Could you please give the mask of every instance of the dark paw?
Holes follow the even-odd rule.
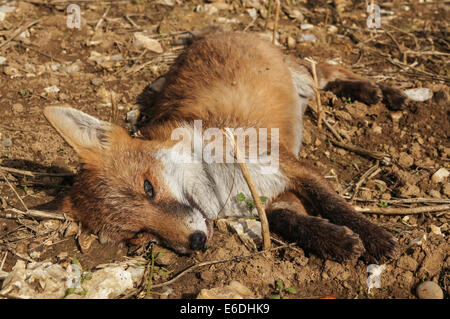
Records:
[[[378,84],[382,92],[383,96],[383,102],[386,106],[388,108],[392,110],[401,110],[405,108],[407,103],[407,97],[401,90],[394,88],[388,86],[383,84]]]
[[[391,259],[395,259],[399,256],[400,252],[399,245],[396,239],[387,231],[381,227],[377,225],[371,224],[365,233],[360,235],[363,241],[366,252],[364,255],[364,259],[371,263],[377,263],[381,264]]]
[[[357,100],[369,105],[378,103],[383,97],[382,92],[378,85],[367,80],[356,80],[338,80],[331,82],[324,88],[333,91],[336,95],[345,97],[350,98],[353,100]]]
[[[349,227],[335,225],[330,223],[326,220],[323,220],[321,227],[326,235],[326,240],[321,242],[317,242],[314,248],[315,252],[327,259],[334,260],[340,262],[345,260],[358,258],[364,251],[364,246],[359,236],[348,228]]]

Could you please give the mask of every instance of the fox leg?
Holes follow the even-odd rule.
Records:
[[[370,261],[383,262],[389,259],[397,257],[398,253],[398,243],[388,231],[366,219],[362,214],[358,212],[340,196],[336,193],[331,185],[315,168],[292,157],[292,159],[285,167],[288,176],[293,176],[291,179],[291,191],[311,205],[318,214],[327,219],[331,223],[341,226],[345,226],[349,228],[358,235],[364,245],[366,252],[366,259]]]
[[[326,63],[319,63],[316,67],[319,89],[330,90],[339,96],[349,97],[354,100],[358,100],[369,105],[377,103],[382,100],[388,108],[395,110],[403,109],[406,103],[407,99],[406,95],[398,89],[366,79],[344,68]],[[293,82],[300,97],[311,97],[314,92],[314,83],[312,77],[311,63],[291,56],[286,56],[285,62],[290,70],[292,75]]]
[[[331,223],[327,220],[319,217],[311,216],[307,215],[301,203],[293,193],[288,192],[275,200],[268,208],[267,213],[271,231],[277,233],[287,240],[296,242],[307,251],[312,252],[324,258],[340,261],[359,257],[364,250],[362,243],[358,235],[345,226],[339,226]]]
[[[325,63],[321,63],[317,65],[318,72],[319,84],[322,89],[333,91],[336,95],[349,97],[353,99],[361,101],[367,104],[374,104],[382,100],[389,108],[397,110],[403,108],[407,98],[405,94],[400,90],[383,84],[379,84],[355,74],[352,72],[343,68]]]

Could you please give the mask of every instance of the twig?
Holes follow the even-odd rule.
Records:
[[[340,134],[333,128],[326,118],[322,119],[323,122],[331,132],[339,141],[343,143],[344,141]]]
[[[318,63],[311,58],[306,58],[305,60],[309,62],[310,62],[312,70],[314,83],[315,85],[316,100],[318,117],[318,128],[322,130],[322,122],[323,114],[321,101],[320,97],[318,80],[316,70],[316,64]]]
[[[421,204],[425,203],[440,204],[450,204],[450,199],[446,199],[426,198],[406,198],[404,199],[399,199],[381,200],[383,203],[395,205],[396,204]],[[380,200],[378,199],[370,199],[354,198],[354,201],[363,202],[380,202]],[[343,195],[341,196],[346,199],[350,199],[352,197]]]
[[[116,99],[116,95],[114,91],[110,90],[110,96],[112,111],[112,123],[116,123],[117,121],[118,111],[118,107]]]
[[[278,23],[280,11],[280,0],[276,0],[276,8],[275,19],[273,31],[272,43],[275,44],[276,39],[276,35],[278,27]]]
[[[14,255],[20,258],[29,262],[35,263],[34,262],[36,261],[32,259],[19,253],[15,252],[12,248],[8,247],[6,247],[7,250]]]
[[[420,207],[404,208],[394,208],[389,207],[385,208],[381,207],[354,207],[358,212],[370,214],[400,215],[418,214],[423,213],[433,213],[448,210],[450,211],[450,204],[444,204],[446,205],[424,206]]]
[[[384,163],[388,164],[391,163],[391,158],[386,154],[381,152],[371,151],[362,148],[349,144],[345,144],[341,142],[337,141],[333,139],[330,139],[331,143],[332,143],[337,146],[353,152],[362,156],[378,160],[380,160]]]
[[[56,213],[44,212],[46,211],[32,210],[22,211],[15,208],[8,208],[7,211],[10,211],[16,214],[24,215],[30,217],[41,219],[54,219],[63,221],[70,220],[74,220],[70,217],[65,215],[65,214]],[[5,212],[1,212],[0,215],[3,218],[16,218],[19,216],[9,213],[9,214]]]
[[[94,31],[96,32],[98,28],[102,23],[104,20],[110,9],[110,7],[107,7],[107,8],[104,13],[100,20],[99,20],[95,26]]]
[[[0,270],[1,272],[5,263],[8,252],[9,251],[5,251],[5,252],[4,256],[0,265]]]
[[[139,25],[138,25],[133,21],[129,15],[126,15],[124,16],[125,18],[133,27],[138,28],[139,28]]]
[[[289,247],[290,246],[295,244],[293,243],[289,244],[287,244],[268,249],[268,250],[261,251],[245,256],[236,256],[226,259],[211,261],[204,262],[192,265],[181,272],[173,278],[172,279],[162,283],[152,285],[153,288],[157,288],[169,285],[176,281],[182,277],[186,274],[198,268],[205,266],[228,262],[243,259],[251,258],[257,255],[259,255],[265,253],[269,251],[273,251]]]
[[[3,171],[3,169],[0,169],[0,173],[1,173],[4,179],[7,183],[9,186],[13,191],[21,203],[23,207],[24,207],[26,211],[28,211],[28,207],[25,204],[20,196],[17,192],[14,187],[9,181]]]
[[[377,163],[366,171],[361,177],[359,181],[355,184],[355,187],[353,195],[351,199],[353,202],[353,200],[357,194],[361,185],[369,178],[369,176],[375,175],[375,173],[378,174],[381,170],[379,167],[379,163],[377,160]]]
[[[2,170],[10,173],[14,173],[27,176],[34,177],[42,176],[57,177],[71,177],[75,175],[72,173],[53,173],[39,172],[35,172],[24,170],[13,168],[8,167],[0,166],[0,170]]]
[[[0,44],[0,48],[1,48],[16,38],[16,37],[29,28],[34,25],[41,21],[41,19],[37,19],[24,26],[23,26],[16,30],[14,34],[7,40]]]
[[[269,0],[268,5],[268,7],[266,17],[266,21],[264,27],[264,31],[268,30],[267,29],[268,23],[269,22],[271,13],[273,0]]]
[[[234,152],[236,156],[239,165],[252,195],[255,204],[257,209],[261,224],[263,241],[263,250],[266,250],[270,248],[270,235],[268,222],[266,214],[257,190],[252,180],[246,164],[244,160],[242,159],[235,141],[234,136],[230,129],[226,127],[226,134],[230,141],[234,147]]]
[[[39,50],[35,47],[32,45],[25,44],[23,43],[19,43],[19,45],[27,49],[30,49],[48,58],[61,64],[65,63],[61,60],[50,55]]]

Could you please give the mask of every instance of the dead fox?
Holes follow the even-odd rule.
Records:
[[[202,128],[235,128],[278,129],[279,137],[278,150],[279,166],[270,173],[260,174],[261,162],[247,162],[249,171],[260,195],[267,197],[267,212],[271,230],[291,241],[295,241],[306,250],[339,261],[360,256],[364,251],[370,260],[382,262],[397,255],[398,245],[389,232],[367,220],[335,192],[327,180],[312,166],[299,160],[298,156],[302,140],[302,116],[309,99],[314,93],[314,84],[309,64],[301,59],[283,55],[274,45],[254,34],[213,32],[198,38],[178,58],[166,76],[165,83],[155,99],[141,110],[150,120],[140,129],[144,139],[130,137],[126,130],[116,125],[102,121],[75,109],[60,107],[47,107],[44,112],[46,118],[79,155],[83,164],[68,195],[64,199],[62,209],[79,220],[92,232],[98,234],[101,242],[126,242],[136,244],[150,240],[169,246],[181,254],[203,249],[213,233],[212,220],[233,215],[248,216],[248,210],[235,196],[241,192],[251,199],[250,192],[237,163],[220,163],[205,161],[181,162],[177,147],[179,141],[173,139],[173,131],[180,128],[195,138],[193,122],[201,119]],[[339,67],[324,63],[318,65],[319,88],[328,88],[372,105],[384,98],[401,106],[405,97],[397,90],[383,87]],[[302,204],[322,217],[312,216],[303,213]]]

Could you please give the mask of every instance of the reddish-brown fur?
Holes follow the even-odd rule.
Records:
[[[216,33],[195,41],[178,59],[167,75],[165,85],[154,101],[147,101],[142,111],[148,119],[141,131],[146,140],[133,139],[121,128],[114,126],[108,131],[105,145],[86,147],[84,138],[73,137],[65,128],[66,118],[49,110],[46,114],[50,121],[76,150],[85,164],[64,204],[64,209],[79,219],[92,231],[99,234],[102,241],[125,241],[136,243],[151,239],[163,241],[176,248],[189,246],[189,229],[183,215],[187,204],[176,201],[170,185],[162,174],[162,163],[151,155],[154,151],[170,147],[174,142],[170,140],[173,129],[200,118],[206,127],[251,127],[280,129],[280,170],[288,180],[285,191],[272,200],[268,213],[272,229],[280,234],[325,257],[340,260],[359,256],[365,248],[370,259],[381,261],[396,256],[396,243],[388,232],[368,221],[341,198],[315,168],[297,160],[296,141],[301,129],[299,125],[297,95],[290,73],[295,72],[307,86],[312,82],[310,68],[306,62],[285,56],[275,47],[253,35],[241,33]],[[383,88],[344,69],[323,63],[317,68],[321,87],[332,89],[338,93],[347,94],[370,104],[378,102],[383,96]],[[143,188],[145,178],[150,180],[156,190],[155,198],[147,200]],[[306,215],[304,206],[320,214],[323,218]],[[188,199],[189,205],[195,206],[195,201]],[[208,224],[208,236],[212,227]],[[194,207],[203,214],[200,207]]]

